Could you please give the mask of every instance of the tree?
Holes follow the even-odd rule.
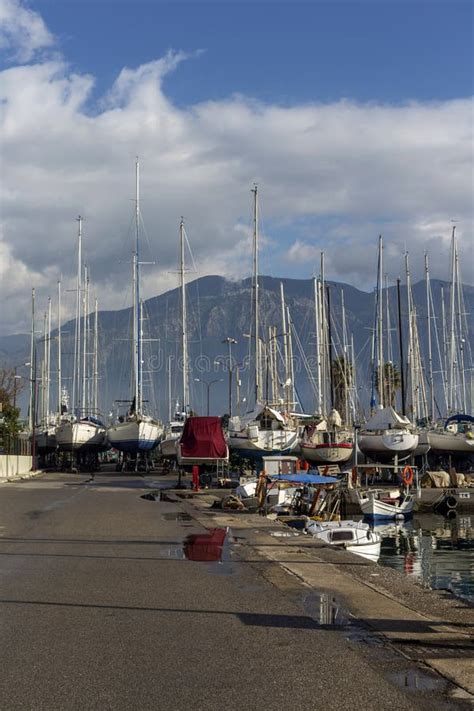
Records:
[[[16,406],[16,398],[23,388],[23,382],[16,377],[15,369],[2,367],[0,370],[0,435],[3,441],[7,437],[16,436],[20,430],[20,421],[19,423],[20,410]]]
[[[384,364],[383,369],[383,401],[385,405],[395,407],[397,393],[401,385],[401,381],[400,374],[397,367],[393,362],[389,361]],[[375,376],[375,382],[379,398],[382,399],[381,395],[381,391],[379,387],[379,372],[377,368]]]

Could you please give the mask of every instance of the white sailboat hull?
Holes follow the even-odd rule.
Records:
[[[297,432],[289,430],[260,430],[254,429],[255,436],[249,437],[248,432],[236,433],[229,433],[228,442],[231,451],[245,458],[259,458],[266,456],[284,454],[288,454],[294,451],[299,445],[299,441]]]
[[[391,461],[397,455],[399,461],[408,457],[418,447],[418,435],[404,430],[386,430],[380,433],[367,431],[359,433],[358,444],[361,452],[376,461]]]
[[[136,420],[130,420],[132,421],[120,422],[107,428],[107,439],[112,447],[126,453],[146,452],[152,450],[158,443],[160,435],[160,428],[158,424],[152,421]]]
[[[305,460],[312,463],[345,463],[350,459],[353,453],[353,444],[348,442],[335,443],[331,444],[315,444],[308,442],[301,442],[301,451]]]
[[[88,421],[80,421],[78,422],[63,422],[56,428],[56,438],[59,449],[66,451],[77,451],[82,449],[97,450],[97,451],[107,449],[107,444],[105,434],[105,427]]]
[[[44,452],[50,452],[55,450],[57,446],[56,432],[54,428],[49,428],[45,430],[35,433],[36,448],[39,453]]]
[[[456,433],[445,431],[441,431],[437,432],[433,430],[428,431],[428,439],[431,449],[435,451],[457,454],[458,453],[474,453],[474,438],[468,438],[465,433]]]

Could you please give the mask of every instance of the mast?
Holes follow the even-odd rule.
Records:
[[[170,424],[172,417],[172,410],[171,387],[171,356],[168,356],[168,374],[167,372],[168,378],[168,421]]]
[[[400,283],[400,280],[401,279],[397,278],[397,292],[398,314],[398,331],[399,341],[400,363],[401,390],[402,408],[402,415],[406,416],[405,388],[404,365],[403,341],[402,332],[401,303]]]
[[[456,254],[455,225],[453,225],[452,234],[451,263],[451,283],[450,306],[450,337],[449,378],[449,414],[453,414],[455,407],[455,362],[456,358],[455,339],[455,274]]]
[[[260,365],[259,316],[259,284],[258,279],[259,275],[258,270],[259,268],[258,259],[258,187],[256,183],[252,190],[254,197],[254,217],[253,254],[253,295],[254,313],[255,335],[255,403],[259,402],[261,394],[261,386],[260,379],[261,369]]]
[[[184,221],[181,217],[180,228],[180,275],[181,297],[181,325],[182,347],[182,354],[183,362],[182,371],[183,381],[182,385],[183,389],[183,412],[187,414],[189,406],[189,386],[188,363],[187,319],[185,278],[185,240]]]
[[[82,284],[81,280],[82,274],[82,216],[77,217],[78,225],[78,263],[77,274],[76,297],[76,313],[73,372],[72,412],[77,416],[79,401],[80,367],[80,342],[81,330],[80,311],[81,288]]]
[[[316,356],[316,385],[317,389],[316,402],[316,413],[321,415],[322,411],[321,375],[321,364],[320,341],[320,330],[319,307],[319,284],[315,276],[313,279],[314,300],[315,320]]]
[[[49,424],[50,404],[50,394],[51,372],[51,336],[52,314],[52,302],[51,297],[48,297],[48,305],[47,328],[47,335],[46,342],[47,346],[46,361],[46,416],[47,424]]]
[[[378,304],[377,327],[377,348],[379,395],[379,403],[383,408],[385,404],[384,391],[384,374],[383,351],[383,300],[383,243],[382,234],[379,237],[379,251],[378,278],[377,282],[378,292]]]
[[[97,418],[98,412],[98,299],[95,297],[94,331],[94,344],[93,367],[93,413]]]
[[[282,327],[284,350],[284,390],[285,408],[288,413],[290,410],[290,402],[289,385],[288,381],[290,376],[289,373],[289,335],[287,331],[289,324],[287,323],[285,299],[283,282],[280,282],[280,295],[281,305]]]
[[[30,394],[29,417],[29,429],[32,433],[35,416],[35,359],[36,355],[35,342],[35,288],[32,288],[31,303],[31,331],[30,354]]]
[[[325,275],[324,252],[320,252],[320,296],[319,300],[320,312],[319,322],[320,328],[320,353],[322,393],[322,413],[325,417],[327,414],[327,404],[326,400],[327,388],[327,345],[326,328],[325,305]]]
[[[429,417],[431,422],[434,422],[435,414],[434,387],[433,372],[432,349],[431,318],[430,278],[429,271],[428,254],[425,252],[425,278],[426,294],[427,316],[427,328],[428,350],[428,376],[430,392],[430,396]]]
[[[137,158],[135,166],[136,170],[135,223],[135,247],[133,255],[133,362],[134,384],[133,398],[135,409],[137,415],[141,414],[141,374],[140,333],[140,301],[139,278],[139,231],[140,215],[139,192],[139,162]]]
[[[459,266],[459,254],[456,246],[455,262],[456,282],[457,319],[458,325],[458,339],[459,347],[458,370],[458,379],[461,389],[459,399],[460,410],[465,413],[467,412],[466,401],[466,387],[464,361],[464,343],[465,339],[463,337],[463,314],[464,310],[463,306],[462,289]]]
[[[334,388],[333,365],[332,337],[331,324],[331,314],[330,293],[330,289],[329,284],[326,288],[327,294],[327,314],[328,336],[328,348],[329,366],[330,386],[331,408],[332,410],[335,405],[335,392]]]
[[[343,363],[344,391],[345,396],[344,409],[344,419],[345,423],[349,423],[349,405],[351,382],[351,368],[349,363],[348,354],[347,332],[346,323],[345,301],[344,296],[344,291],[342,288],[341,291],[342,328],[343,352]]]
[[[57,345],[58,350],[57,355],[57,374],[58,384],[57,382],[58,390],[58,419],[60,419],[62,414],[62,351],[61,336],[62,338],[61,329],[61,281],[58,279],[58,306],[57,319],[58,323],[57,328],[58,332]]]
[[[83,349],[82,364],[82,387],[81,410],[80,416],[86,417],[87,413],[87,399],[86,395],[87,373],[87,364],[88,360],[87,355],[88,330],[87,305],[88,281],[88,269],[86,265],[84,265],[84,282],[85,286],[83,292],[83,340],[82,345]]]

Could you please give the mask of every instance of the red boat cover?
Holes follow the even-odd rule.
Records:
[[[227,456],[227,447],[222,428],[220,417],[202,417],[194,416],[187,419],[185,423],[183,432],[180,440],[181,444],[181,456],[185,458],[192,458],[225,459]]]

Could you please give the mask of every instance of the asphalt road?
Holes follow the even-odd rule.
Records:
[[[0,710],[144,709],[209,710],[298,708],[311,709],[378,709],[449,708],[444,702],[425,693],[410,694],[392,681],[398,662],[382,648],[352,640],[343,629],[321,627],[306,613],[305,598],[296,587],[272,584],[271,577],[233,553],[225,564],[183,560],[182,543],[187,534],[204,532],[196,521],[176,520],[180,504],[141,499],[154,478],[52,474],[34,480],[0,485]]]

